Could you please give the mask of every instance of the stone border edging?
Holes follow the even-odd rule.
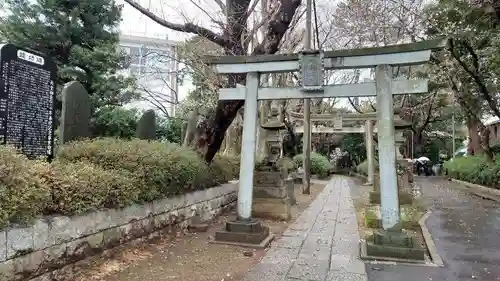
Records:
[[[475,195],[484,199],[495,201],[499,203],[500,203],[500,190],[495,189],[481,185],[475,184],[468,182],[459,180],[452,178],[450,178],[451,181],[465,186],[467,191]]]
[[[62,280],[71,279],[75,264],[91,256],[97,255],[110,248],[136,240],[144,241],[160,237],[166,234],[179,231],[189,227],[193,221],[210,221],[223,211],[236,205],[237,199],[237,179],[221,185],[206,189],[192,191],[184,194],[165,198],[142,204],[134,204],[118,209],[105,209],[76,216],[52,216],[39,218],[32,225],[8,227],[0,230],[0,280],[4,281],[51,280]]]
[[[430,210],[426,212],[426,213],[418,222],[421,228],[422,234],[428,250],[430,256],[433,263],[436,267],[444,267],[444,264],[442,259],[440,256],[431,234],[425,224],[425,222],[429,217],[432,212]]]

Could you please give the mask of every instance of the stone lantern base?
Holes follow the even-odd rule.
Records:
[[[214,239],[210,242],[217,244],[223,244],[254,248],[264,248],[268,246],[270,242],[274,239],[274,235],[270,231],[269,227],[263,226],[259,220],[253,218],[249,220],[242,220],[238,219],[227,222],[224,229],[216,232]]]
[[[397,178],[399,204],[402,205],[408,205],[413,203],[413,197],[410,183],[409,182],[409,178],[406,173],[401,174],[403,175],[398,175]],[[372,204],[380,204],[381,200],[380,183],[380,179],[379,174],[375,174],[374,177],[374,185],[373,183],[374,189],[369,194],[369,202]]]
[[[285,221],[291,219],[291,205],[295,201],[293,179],[287,179],[287,174],[280,171],[254,171],[254,188],[252,208],[252,215],[258,218],[265,218],[281,220]]]

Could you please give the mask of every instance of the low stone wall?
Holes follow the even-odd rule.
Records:
[[[134,205],[121,209],[114,209],[95,212],[80,216],[68,217],[62,216],[46,217],[35,221],[32,226],[23,228],[8,228],[0,230],[0,281],[21,281],[71,280],[66,278],[69,265],[110,248],[138,238],[153,238],[168,230],[184,228],[196,217],[196,221],[209,221],[224,209],[235,205],[237,198],[237,180],[218,187],[194,192],[141,205]]]

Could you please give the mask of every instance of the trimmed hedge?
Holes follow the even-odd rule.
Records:
[[[176,144],[134,139],[129,141],[124,141],[112,138],[101,138],[76,142],[60,147],[58,154],[58,160],[74,162],[83,161],[97,165],[107,170],[119,171],[123,173],[127,173],[134,178],[136,184],[143,187],[139,195],[139,201],[149,201],[168,196],[187,192],[191,190],[208,188],[228,181],[237,177],[236,169],[231,169],[231,166],[237,164],[237,160],[233,160],[226,157],[217,157],[210,166],[207,166],[197,153],[193,150],[181,147]]]
[[[141,203],[191,191],[216,186],[237,178],[239,171],[239,159],[234,157],[217,156],[211,165],[206,165],[203,159],[194,151],[173,144],[139,140],[120,140],[112,138],[101,138],[99,139],[76,141],[59,147],[56,160],[51,163],[30,160],[10,147],[0,146],[0,227],[13,223],[26,222],[37,216],[54,214],[73,215],[105,208],[121,208],[134,203]]]
[[[497,189],[500,187],[500,158],[498,158],[493,162],[488,162],[484,156],[468,156],[466,157],[461,157],[453,159],[454,160],[445,162],[444,167],[447,172],[449,177],[476,184],[483,185]]]
[[[318,153],[311,153],[311,172],[312,174],[316,174],[320,176],[328,176],[330,172],[333,167],[327,157]],[[297,166],[302,166],[303,156],[302,154],[298,154],[300,155],[296,155],[293,159]]]
[[[0,146],[0,227],[4,226],[9,222],[25,222],[43,212],[48,205],[51,193],[49,188],[41,178],[37,174],[39,169],[44,169],[48,164],[38,161],[30,161],[24,155],[18,154],[13,147]]]
[[[362,162],[356,167],[356,171],[361,174],[367,176],[368,174],[368,160],[366,160]],[[378,170],[378,161],[374,160],[375,170]]]

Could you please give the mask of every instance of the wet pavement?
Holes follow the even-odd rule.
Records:
[[[366,269],[369,281],[424,281],[428,280],[443,281],[464,281],[474,280],[487,281],[500,280],[500,204],[493,201],[482,199],[453,186],[458,184],[439,178],[427,177],[416,177],[417,184],[421,185],[423,198],[429,204],[429,208],[432,212],[426,223],[445,266],[441,268],[420,266],[398,265],[366,264]]]

